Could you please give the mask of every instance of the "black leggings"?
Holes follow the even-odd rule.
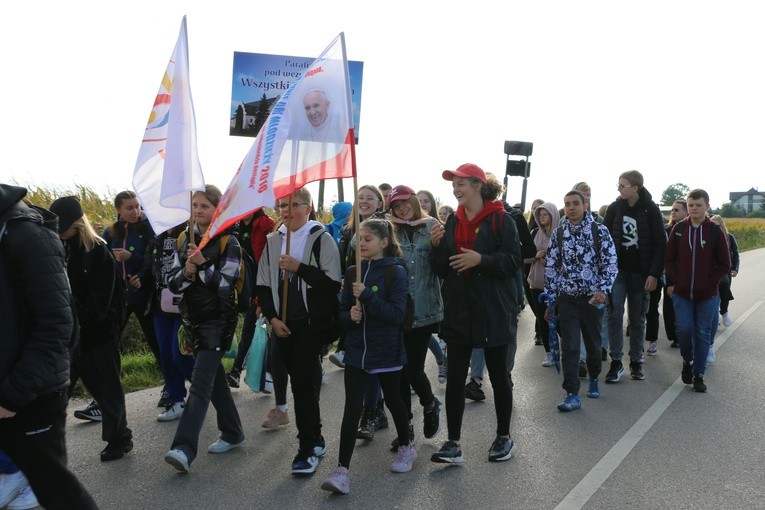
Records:
[[[404,367],[400,393],[410,420],[413,416],[411,410],[411,397],[410,384],[415,391],[422,406],[428,406],[433,403],[434,397],[429,380],[424,371],[425,361],[432,330],[429,326],[415,329],[404,335],[404,341],[407,363]]]
[[[153,322],[153,316],[145,313],[147,307],[147,303],[130,304],[127,305],[127,312],[125,318],[125,323],[122,324],[121,332],[123,331],[132,312],[134,313],[139,324],[147,344],[156,359],[158,366],[161,366],[160,363],[161,356]]]
[[[446,410],[448,429],[448,440],[459,441],[461,436],[461,428],[465,402],[465,382],[468,372],[472,351],[472,346],[451,342],[447,341],[449,358],[448,359],[446,397]],[[507,370],[507,360],[509,344],[494,347],[484,348],[485,361],[493,390],[497,423],[496,435],[508,436],[512,409],[513,398]]]
[[[540,303],[538,300],[539,296],[543,293],[543,290],[535,289],[531,289],[532,297],[530,305],[535,315],[537,322],[540,336],[546,353],[550,353],[550,349],[549,338],[550,334],[549,323],[545,320],[544,315],[547,308],[546,303]]]
[[[345,402],[341,430],[339,454],[339,464],[345,468],[349,467],[355,445],[358,425],[362,411],[364,394],[370,374],[362,369],[346,365],[344,372],[345,392]],[[376,374],[383,392],[385,403],[390,412],[395,424],[400,445],[409,444],[408,420],[404,404],[400,397],[399,392],[401,380],[401,370],[393,372],[384,372]]]

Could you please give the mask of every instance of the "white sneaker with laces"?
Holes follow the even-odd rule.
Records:
[[[544,361],[543,359],[542,366],[545,367],[550,367],[554,365],[553,353],[549,352],[547,353],[546,354]]]
[[[16,499],[24,488],[29,486],[29,482],[20,470],[15,473],[9,474],[0,474],[0,509],[12,501]]]
[[[716,355],[712,345],[710,347],[708,353],[707,360],[707,364],[710,364],[715,363],[716,359]]]
[[[166,422],[175,420],[180,418],[183,412],[185,406],[184,402],[177,402],[166,408],[165,411],[157,416],[157,421],[162,422]]]
[[[244,440],[237,443],[230,443],[222,439],[220,439],[208,446],[208,452],[216,454],[223,453],[227,452],[235,448],[239,447],[243,444]]]
[[[729,312],[726,312],[726,313],[722,315],[722,320],[723,324],[725,327],[729,327],[733,322]]]
[[[185,453],[181,450],[177,449],[172,449],[166,453],[164,459],[176,469],[184,473],[188,473],[190,468],[188,458]]]
[[[39,506],[39,503],[34,493],[29,485],[25,486],[17,497],[7,505],[7,510],[30,510]]]

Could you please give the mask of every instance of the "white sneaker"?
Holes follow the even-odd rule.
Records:
[[[272,376],[270,372],[266,372],[264,386],[262,392],[265,393],[269,394],[273,392],[274,387],[273,386],[273,380]]]
[[[554,365],[553,353],[549,352],[545,354],[547,355],[546,356],[542,363],[543,368],[544,367],[550,367]]]
[[[208,448],[208,452],[218,454],[227,452],[242,445],[244,440],[233,444],[226,441],[220,438],[219,440],[211,444]]]
[[[716,360],[716,355],[714,350],[712,346],[710,346],[708,353],[707,360],[707,364],[711,364],[715,362]]]
[[[391,465],[391,471],[397,473],[405,473],[411,471],[414,461],[418,456],[413,444],[410,444],[398,447],[397,453],[397,457]]]
[[[29,485],[23,488],[18,496],[8,504],[7,509],[10,510],[28,510],[33,509],[39,506],[39,503],[34,493]]]
[[[733,322],[729,312],[726,312],[726,313],[722,315],[722,320],[723,324],[725,327],[729,327]]]
[[[164,459],[176,469],[184,473],[188,473],[190,468],[188,458],[184,452],[178,449],[172,449],[166,453]]]
[[[185,406],[184,402],[177,402],[166,408],[166,410],[157,416],[157,421],[162,422],[166,422],[175,420],[180,418],[183,412]]]
[[[338,351],[329,355],[329,361],[340,368],[345,368],[344,359],[344,351]]]
[[[20,470],[12,474],[0,474],[0,508],[5,506],[18,497],[23,489],[29,486],[29,482]]]

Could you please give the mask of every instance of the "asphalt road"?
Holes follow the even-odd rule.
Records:
[[[218,439],[214,415],[209,413],[200,437],[200,453],[188,475],[180,474],[163,460],[177,424],[156,422],[158,388],[127,395],[129,423],[135,433],[135,448],[124,460],[103,464],[99,460],[100,426],[71,419],[67,426],[70,466],[103,509],[332,508],[366,509],[389,508],[646,509],[740,509],[765,508],[765,393],[760,385],[765,380],[763,331],[765,323],[765,249],[742,254],[741,275],[734,280],[731,307],[734,325],[720,328],[716,342],[717,362],[707,370],[708,394],[697,394],[679,381],[681,359],[660,331],[659,355],[645,360],[645,381],[625,379],[614,385],[602,385],[600,400],[584,399],[582,410],[563,414],[555,409],[564,394],[554,368],[542,368],[543,348],[533,344],[533,316],[528,308],[521,316],[514,382],[514,404],[511,432],[519,450],[509,462],[490,464],[485,455],[494,437],[495,419],[490,386],[484,403],[467,402],[462,437],[466,462],[457,468],[431,463],[429,458],[446,438],[445,413],[441,431],[430,441],[421,436],[421,408],[415,407],[418,458],[412,473],[394,474],[388,470],[393,457],[387,447],[395,435],[392,429],[380,431],[370,443],[358,442],[351,467],[351,495],[330,495],[319,487],[336,463],[343,398],[342,371],[326,361],[327,383],[322,389],[321,406],[328,452],[314,477],[296,478],[290,475],[290,464],[297,447],[294,424],[272,432],[259,427],[273,403],[273,397],[242,388],[233,392],[248,435],[244,447],[222,455],[206,454],[206,446]],[[429,355],[427,369],[437,395],[443,400],[445,386],[437,384],[435,360]],[[71,411],[84,403],[72,402]]]

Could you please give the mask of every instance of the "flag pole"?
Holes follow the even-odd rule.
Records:
[[[194,234],[194,221],[193,200],[193,196],[194,192],[190,190],[189,195],[189,206],[190,214],[188,228],[188,242],[196,245]],[[196,278],[196,274],[193,274],[191,279],[193,282]]]
[[[287,311],[288,289],[289,281],[288,272],[285,268],[283,272],[283,283],[281,305],[281,319],[286,325],[287,317]],[[286,255],[290,255],[291,229],[291,225],[288,224],[286,230],[286,246],[285,251]],[[292,192],[288,198],[288,210],[287,217],[291,224],[292,202]]]

